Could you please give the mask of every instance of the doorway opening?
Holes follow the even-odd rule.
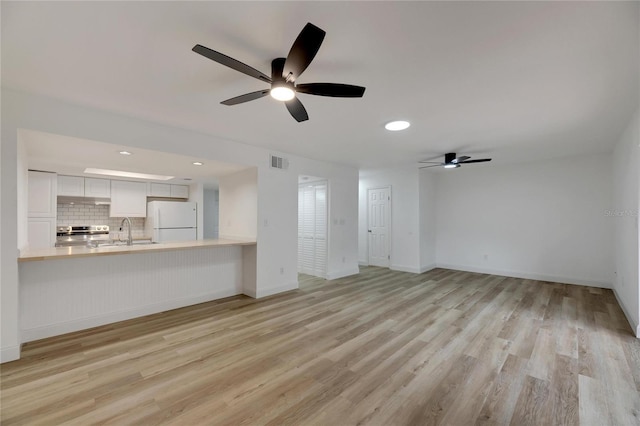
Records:
[[[300,176],[298,192],[298,273],[305,274],[326,279],[327,269],[328,247],[327,243],[328,225],[328,182],[324,178],[309,176]]]

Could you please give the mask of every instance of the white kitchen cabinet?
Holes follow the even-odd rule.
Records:
[[[57,176],[55,173],[32,171],[28,171],[28,217],[51,217],[55,218],[56,214],[57,196]]]
[[[111,182],[109,179],[89,178],[84,178],[84,197],[92,197],[109,198],[111,195]]]
[[[174,184],[170,185],[170,196],[173,198],[188,198],[189,196],[189,187],[185,185],[172,185]]]
[[[45,218],[47,217],[32,217],[28,219],[28,248],[31,249],[55,247],[56,237],[56,217]]]
[[[110,217],[146,217],[147,198],[147,187],[146,183],[140,182],[125,181],[111,180],[111,194]]]
[[[149,186],[148,196],[155,197],[171,197],[171,186],[173,186],[169,184],[155,183],[150,183]]]
[[[74,196],[81,197],[85,196],[85,177],[69,176],[60,175],[58,177],[58,181],[57,196]]]

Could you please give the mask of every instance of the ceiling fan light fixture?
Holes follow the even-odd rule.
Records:
[[[270,95],[275,99],[281,101],[287,101],[292,100],[295,96],[295,92],[289,87],[285,85],[277,85],[279,86],[274,85],[270,91]]]
[[[453,163],[449,163],[444,165],[444,168],[448,169],[460,167],[460,164]]]
[[[392,121],[385,124],[385,129],[389,130],[390,131],[399,131],[404,130],[410,127],[410,123],[407,121],[401,120],[397,120],[399,121]]]

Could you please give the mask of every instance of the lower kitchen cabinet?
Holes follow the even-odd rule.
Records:
[[[56,238],[56,218],[45,218],[36,217],[28,219],[28,245],[29,249],[47,248],[55,246]]]
[[[147,184],[143,182],[121,181],[111,180],[111,194],[110,217],[146,217],[147,198]]]

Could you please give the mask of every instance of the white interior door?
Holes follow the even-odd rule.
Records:
[[[369,265],[388,267],[390,262],[390,187],[368,189],[368,233],[369,237],[368,242],[368,247]]]
[[[306,274],[326,278],[327,256],[327,185],[325,181],[320,183],[306,184],[299,186],[298,209],[298,271]]]

